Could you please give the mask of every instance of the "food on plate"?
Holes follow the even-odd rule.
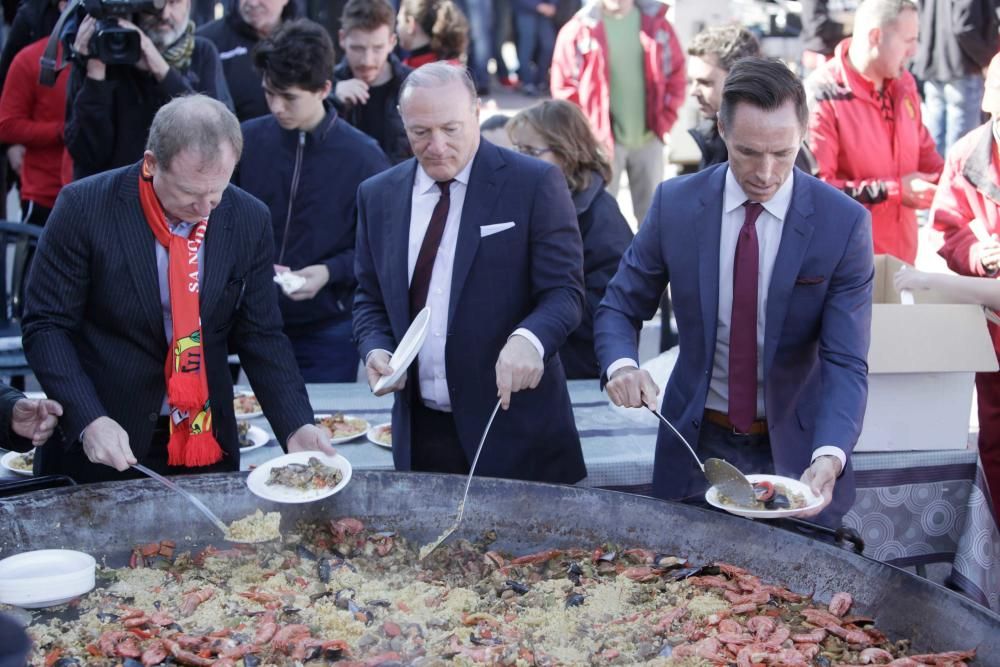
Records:
[[[389,526],[369,526],[355,518],[301,524],[281,542],[196,551],[151,549],[151,555],[131,568],[102,568],[99,587],[68,608],[34,616],[27,629],[34,641],[30,665],[210,665],[277,666],[340,664],[469,665],[768,665],[882,664],[914,654],[906,638],[885,636],[868,616],[851,612],[852,596],[842,592],[820,602],[728,563],[691,564],[684,558],[613,544],[589,545],[514,556],[491,548],[497,535],[490,531],[474,542],[456,540],[442,546],[423,562],[417,560],[416,547]],[[974,660],[975,649],[932,655],[919,655],[898,664],[957,665]]]
[[[234,411],[237,416],[243,415],[256,414],[261,412],[261,407],[255,395],[247,393],[234,396]]]
[[[386,425],[374,431],[376,432],[371,435],[376,441],[387,446],[392,446],[392,434],[391,425]]]
[[[31,473],[33,470],[34,449],[29,450],[31,451],[12,457],[8,460],[8,465],[16,470]]]
[[[750,505],[742,505],[719,493],[719,502],[726,505],[748,509],[761,510],[774,510],[799,509],[808,506],[808,501],[805,495],[794,490],[782,483],[773,483],[766,480],[753,482],[753,489],[756,501]]]
[[[280,539],[279,529],[281,516],[279,512],[270,512],[265,514],[258,508],[255,513],[229,524],[226,538],[237,542],[256,543]]]
[[[310,458],[307,464],[297,463],[292,463],[282,466],[277,466],[270,469],[267,485],[280,485],[303,491],[308,491],[335,487],[343,477],[342,471],[337,468],[325,464],[316,456]]]
[[[337,413],[332,415],[317,415],[314,423],[326,429],[331,433],[331,437],[335,439],[360,435],[367,430],[368,424],[364,419],[348,417],[341,413]]]
[[[246,448],[253,446],[255,443],[249,437],[250,423],[245,421],[237,422],[238,439],[239,447]]]

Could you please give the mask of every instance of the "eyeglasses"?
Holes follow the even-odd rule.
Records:
[[[528,155],[536,158],[540,157],[546,153],[551,152],[552,148],[540,148],[524,145],[514,144],[514,148],[520,153]]]

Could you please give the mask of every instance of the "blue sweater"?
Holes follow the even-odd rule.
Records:
[[[323,264],[329,269],[330,281],[312,300],[292,301],[276,286],[286,330],[299,331],[350,317],[354,288],[354,249],[356,229],[356,193],[361,182],[389,167],[387,158],[374,140],[352,127],[329,106],[327,116],[313,132],[282,129],[271,115],[243,122],[244,152],[233,182],[264,202],[270,209],[275,241],[274,262],[298,270],[310,265]],[[298,182],[293,196],[292,190],[297,161],[299,165]]]

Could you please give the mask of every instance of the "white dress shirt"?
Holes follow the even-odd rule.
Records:
[[[729,348],[733,295],[734,265],[736,248],[745,217],[744,203],[749,200],[731,171],[727,169],[724,192],[719,255],[719,286],[716,340],[711,378],[705,407],[728,415]],[[765,419],[763,359],[768,293],[786,216],[790,206],[794,185],[794,171],[770,200],[761,203],[764,208],[756,223],[759,250],[757,340],[757,419]],[[846,455],[840,447],[822,446],[813,451],[812,460],[825,455],[834,456],[840,460],[842,468],[846,465]],[[607,376],[624,367],[639,367],[633,359],[619,359],[609,366]]]

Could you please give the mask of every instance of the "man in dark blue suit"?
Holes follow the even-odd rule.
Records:
[[[82,180],[63,188],[39,244],[28,282],[23,326],[25,353],[45,392],[64,406],[61,436],[35,454],[35,472],[67,474],[82,482],[122,479],[136,461],[165,473],[239,470],[239,454],[228,353],[236,351],[281,445],[290,451],[311,450],[333,451],[325,434],[313,424],[313,413],[288,340],[283,334],[272,278],[273,236],[268,210],[261,202],[228,183],[243,146],[237,118],[221,103],[202,95],[177,98],[159,109],[154,119],[142,162]]]
[[[865,209],[841,193],[793,167],[807,122],[806,98],[800,81],[779,61],[749,57],[735,63],[724,85],[718,128],[728,148],[730,162],[659,185],[652,208],[610,285],[595,319],[595,342],[610,399],[618,405],[657,408],[658,386],[635,363],[638,326],[652,316],[665,285],[670,283],[679,330],[680,352],[662,401],[662,412],[704,456],[725,458],[747,473],[771,472],[804,479],[824,499],[822,507],[801,516],[816,516],[821,523],[836,524],[853,503],[854,486],[849,457],[861,430],[867,395],[867,365],[874,275],[870,218]],[[653,493],[669,499],[698,499],[708,484],[677,438],[661,426],[657,444]]]
[[[565,179],[557,168],[480,140],[476,91],[465,69],[435,62],[410,73],[400,92],[400,110],[415,157],[364,182],[359,190],[354,331],[371,386],[391,371],[388,359],[414,317],[426,304],[431,310],[428,337],[407,379],[385,390],[397,392],[393,412],[393,453],[396,469],[466,473],[497,397],[508,412],[497,415],[476,470],[484,475],[540,481],[574,483],[587,475],[558,349],[580,322],[583,296],[581,239]]]

